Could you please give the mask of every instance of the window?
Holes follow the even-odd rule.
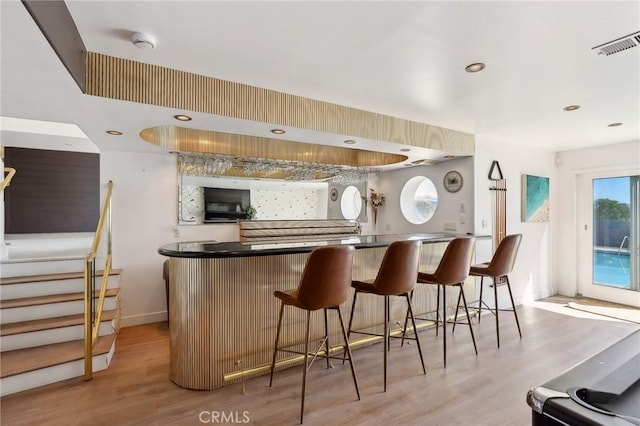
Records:
[[[402,213],[406,220],[413,224],[421,224],[425,223],[431,219],[436,212],[438,201],[438,196],[436,188],[434,184],[429,178],[422,176],[416,176],[406,182],[402,190],[400,198],[400,205]]]

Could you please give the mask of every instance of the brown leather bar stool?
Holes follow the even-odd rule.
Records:
[[[513,268],[522,237],[521,233],[505,236],[498,246],[490,262],[471,266],[470,275],[482,277],[481,278],[479,303],[477,309],[481,314],[481,310],[488,310],[495,315],[497,344],[500,348],[499,322],[499,311],[513,311],[520,338],[522,338],[520,327],[508,276]],[[484,277],[491,277],[493,281],[495,308],[491,308],[487,304],[483,302],[483,281]],[[512,309],[499,309],[497,291],[497,287],[506,283],[509,294]],[[481,315],[478,315],[478,322],[480,322]]]
[[[357,297],[359,293],[375,294],[384,297],[384,379],[384,392],[387,388],[387,362],[390,339],[390,296],[398,296],[406,298],[408,306],[408,314],[411,318],[414,329],[416,328],[411,301],[409,295],[416,283],[420,251],[422,243],[417,240],[395,241],[387,248],[375,280],[363,281],[353,281],[351,285],[355,290],[347,335],[349,337],[351,333],[381,336],[377,334],[356,331],[352,331],[353,319]],[[420,358],[424,375],[426,370],[417,331],[415,337]]]
[[[327,368],[330,367],[329,358],[344,359],[330,356],[330,349],[328,335],[327,309],[337,310],[344,340],[345,354],[348,358],[357,395],[359,401],[360,395],[347,335],[339,306],[348,298],[352,277],[354,246],[330,246],[317,248],[312,251],[308,259],[301,279],[297,289],[286,291],[275,291],[274,296],[281,300],[277,331],[274,348],[269,386],[272,386],[277,350],[293,353],[301,353],[278,348],[278,344],[281,330],[284,307],[288,305],[307,311],[302,389],[300,423],[303,422],[307,372],[310,367],[308,363],[310,334],[310,317],[312,312],[320,309],[324,310],[324,338],[318,350],[313,356],[311,363],[319,356],[327,358]],[[322,346],[326,347],[324,355],[318,353]]]
[[[469,275],[470,266],[475,242],[474,238],[454,238],[447,246],[439,264],[434,273],[418,272],[418,283],[437,285],[436,329],[436,336],[440,321],[443,326],[443,352],[444,366],[446,369],[446,325],[447,321],[446,310],[446,287],[459,287],[458,304],[459,305],[461,297],[463,302],[472,339],[476,356],[477,354],[477,347],[469,314],[463,287],[465,281]],[[442,321],[439,317],[440,289],[442,286]],[[457,322],[457,310],[453,321],[454,327]],[[405,319],[405,329],[407,323]]]

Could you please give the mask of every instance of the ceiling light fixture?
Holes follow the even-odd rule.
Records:
[[[131,38],[131,42],[137,47],[141,49],[147,49],[151,50],[155,48],[156,40],[154,36],[145,33],[135,32]]]
[[[281,129],[273,129],[272,128],[271,133],[280,135],[281,134],[285,134],[286,132],[285,130]]]
[[[349,139],[351,140],[345,140],[344,143],[347,144],[353,145],[351,144],[356,144],[356,141],[354,140]]]
[[[408,148],[407,148],[403,148],[399,150],[402,152],[408,152],[412,150]]]
[[[192,119],[191,117],[186,115],[180,114],[176,115],[174,115],[174,117],[176,120],[183,121],[191,121]]]
[[[444,158],[447,159],[452,159],[456,157],[453,155],[445,155]]]
[[[581,107],[578,105],[570,105],[563,108],[564,111],[574,111],[579,109]]]
[[[168,153],[172,155],[180,155],[180,152],[178,151],[169,151]]]
[[[617,122],[615,123],[608,124],[608,127],[616,127],[621,126],[624,124],[620,122]]]
[[[107,130],[106,133],[110,135],[114,135],[118,136],[123,134],[122,132],[115,130]]]
[[[476,73],[485,69],[486,65],[483,63],[473,63],[465,67],[465,71],[469,73]]]

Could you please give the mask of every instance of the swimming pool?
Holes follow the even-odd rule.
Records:
[[[593,255],[593,273],[594,283],[629,289],[631,288],[630,267],[630,253],[623,253],[611,252],[600,250],[594,250]]]

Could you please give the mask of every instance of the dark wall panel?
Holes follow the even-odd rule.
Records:
[[[94,232],[99,215],[99,154],[17,148],[6,147],[4,164],[17,170],[9,188],[5,192],[5,232],[10,234],[29,233],[78,232]]]

